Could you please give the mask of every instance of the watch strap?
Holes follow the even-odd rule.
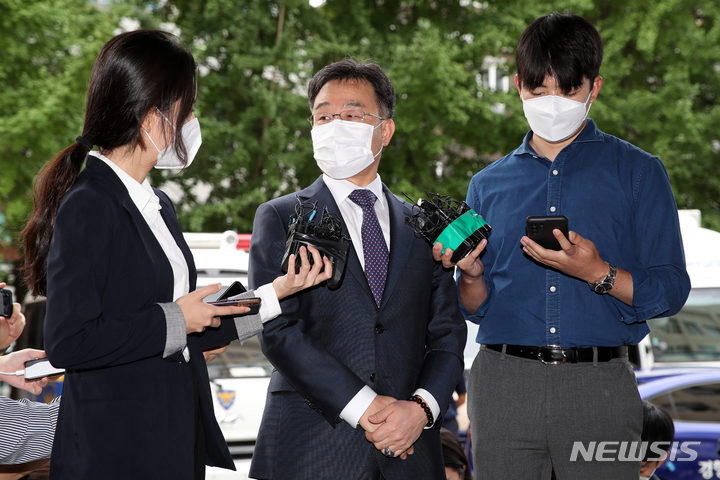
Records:
[[[616,267],[606,262],[609,267],[609,272],[605,278],[601,281],[590,284],[591,289],[596,293],[601,294],[607,294],[613,288],[616,277],[617,271]]]

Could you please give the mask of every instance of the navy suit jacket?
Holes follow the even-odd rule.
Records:
[[[208,464],[234,469],[234,464],[214,415],[207,371],[202,351],[231,342],[238,334],[233,322],[226,322],[219,328],[188,336],[191,363],[186,364],[180,350],[169,358],[163,358],[167,330],[164,312],[157,303],[173,302],[173,272],[165,254],[117,175],[99,159],[89,155],[86,167],[60,203],[49,253],[47,310],[44,328],[45,349],[52,364],[66,370],[51,463],[51,476],[55,479],[192,479],[195,415],[191,367],[199,383],[199,409],[204,427]],[[154,190],[160,199],[162,217],[183,253],[189,267],[191,291],[195,289],[196,272],[192,256],[180,229],[172,203],[162,191]]]
[[[376,306],[363,270],[354,249],[350,249],[347,271],[339,289],[332,291],[322,285],[303,291],[281,302],[283,315],[266,325],[261,340],[263,352],[275,367],[269,387],[266,406],[253,458],[250,477],[262,479],[354,479],[367,469],[380,470],[386,479],[430,479],[445,478],[439,432],[441,419],[437,419],[435,428],[423,432],[415,445],[415,453],[406,460],[387,459],[366,439],[362,428],[354,429],[339,418],[342,409],[367,384],[380,394],[406,400],[418,388],[425,388],[435,397],[444,413],[463,368],[463,351],[466,339],[466,324],[460,311],[452,273],[433,260],[430,246],[415,234],[404,218],[411,213],[409,205],[396,197],[383,185],[390,209],[390,259],[386,284],[380,307]],[[250,254],[250,286],[262,285],[278,275],[285,246],[288,222],[297,202],[318,202],[319,209],[327,206],[331,214],[340,212],[323,179],[319,178],[312,186],[297,193],[273,200],[260,206],[255,217]]]

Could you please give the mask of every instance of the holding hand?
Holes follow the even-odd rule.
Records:
[[[299,273],[295,274],[296,268],[295,266],[297,259],[294,255],[290,255],[288,263],[288,273],[284,276],[276,278],[273,282],[273,286],[279,300],[307,288],[311,287],[328,280],[332,277],[332,265],[330,261],[327,257],[322,257],[319,251],[313,246],[306,247],[302,245],[299,250],[301,266]],[[311,267],[308,256],[308,249],[313,259],[313,264]]]
[[[6,350],[20,336],[24,329],[26,322],[25,316],[21,312],[21,305],[17,302],[13,304],[13,312],[11,318],[6,318],[0,315],[0,352]],[[6,283],[0,281],[0,288],[6,288]]]
[[[443,254],[443,245],[439,242],[433,246],[433,258],[437,261],[441,261],[444,268],[451,268],[455,266],[465,275],[473,278],[477,278],[483,275],[484,267],[479,257],[487,244],[487,239],[483,239],[470,254],[459,261],[454,265],[451,260],[454,251],[446,247]]]
[[[441,261],[444,268],[451,268],[456,265],[460,272],[460,276],[458,280],[458,287],[460,299],[462,306],[470,312],[475,312],[487,297],[487,286],[483,276],[484,270],[484,266],[479,257],[487,245],[487,239],[482,239],[473,251],[454,265],[451,260],[453,253],[452,249],[446,248],[443,255],[443,245],[437,242],[433,247],[433,256],[436,261]]]
[[[217,306],[209,304],[203,301],[205,297],[219,292],[222,287],[221,283],[216,283],[194,291],[177,299],[176,302],[180,307],[183,313],[185,320],[187,333],[201,332],[210,327],[219,327],[221,324],[220,316],[231,315],[241,315],[249,312],[251,308],[243,306],[242,307],[234,306]]]
[[[44,350],[24,349],[19,351],[0,357],[0,371],[10,373],[14,373],[25,369],[25,362],[41,358],[46,358]],[[3,381],[13,386],[27,391],[36,395],[41,393],[43,388],[48,384],[49,378],[45,377],[41,379],[29,381],[25,379],[23,375],[0,375]]]
[[[560,244],[562,250],[558,251],[546,249],[542,247],[527,236],[522,236],[521,241],[523,251],[535,260],[540,263],[556,269],[566,274],[591,283],[598,281],[604,278],[608,271],[608,266],[601,258],[597,249],[593,242],[582,237],[574,231],[569,231],[569,239],[558,229],[554,229],[553,234]]]

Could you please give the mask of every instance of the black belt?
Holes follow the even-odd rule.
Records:
[[[627,356],[627,346],[623,345],[616,347],[611,347],[563,348],[559,346],[553,345],[537,347],[538,346],[529,346],[507,345],[505,352],[506,354],[523,358],[538,360],[546,364],[576,363],[579,362],[594,362],[594,354],[593,350],[597,349],[597,362],[607,362],[614,358],[619,358]],[[492,345],[483,344],[481,346],[501,353],[503,349],[503,344],[496,344]]]

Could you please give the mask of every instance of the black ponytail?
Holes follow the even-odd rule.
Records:
[[[24,268],[26,282],[33,295],[46,295],[47,275],[47,260],[57,211],[60,200],[73,185],[80,172],[88,151],[85,145],[75,143],[59,153],[44,165],[35,179],[33,189],[34,205],[32,214],[21,235],[24,251]]]

